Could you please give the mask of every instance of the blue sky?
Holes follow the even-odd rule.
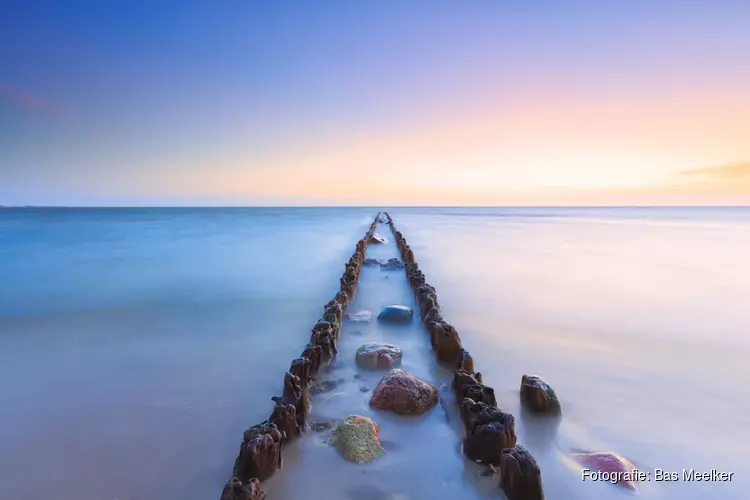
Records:
[[[605,193],[638,203],[645,191],[668,204],[677,188],[680,203],[745,200],[747,176],[724,184],[677,186],[680,171],[744,164],[750,155],[750,81],[750,3],[739,1],[572,2],[420,1],[363,2],[324,1],[294,2],[2,2],[0,17],[0,204],[145,204],[366,203],[483,200],[492,204],[557,204],[567,196],[594,192],[593,204]],[[351,179],[359,167],[382,172],[381,177],[365,183]]]

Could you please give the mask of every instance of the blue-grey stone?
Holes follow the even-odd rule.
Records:
[[[388,305],[390,306],[385,306],[378,316],[378,320],[392,322],[408,322],[412,320],[413,316],[413,310],[407,306],[401,305]]]

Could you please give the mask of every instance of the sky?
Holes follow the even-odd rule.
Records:
[[[633,0],[625,2],[541,0],[222,1],[4,1],[0,3],[0,205],[24,205],[750,205],[750,5],[749,1]]]

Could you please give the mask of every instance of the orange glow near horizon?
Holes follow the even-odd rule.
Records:
[[[214,163],[210,169],[198,164],[186,176],[158,178],[164,174],[155,169],[156,186],[172,185],[176,193],[234,198],[260,196],[312,200],[325,204],[367,203],[433,205],[498,205],[743,204],[750,204],[750,161],[750,140],[750,100],[730,99],[725,96],[672,96],[672,100],[635,102],[615,97],[603,102],[559,101],[516,102],[511,106],[491,106],[450,114],[445,122],[435,121],[414,125],[411,131],[374,131],[366,135],[341,135],[325,145],[278,154],[270,161],[259,162],[238,157]]]

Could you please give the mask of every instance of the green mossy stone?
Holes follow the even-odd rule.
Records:
[[[365,463],[373,460],[382,455],[384,451],[380,443],[379,436],[379,426],[371,419],[363,416],[351,415],[337,425],[333,432],[332,443],[341,453],[347,460],[358,463]]]

